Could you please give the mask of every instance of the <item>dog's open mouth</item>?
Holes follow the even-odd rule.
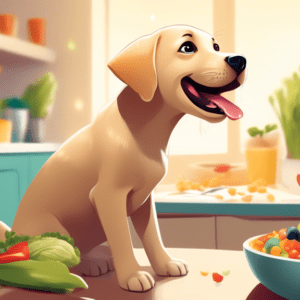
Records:
[[[240,86],[239,82],[236,80],[225,86],[216,88],[207,87],[197,83],[189,77],[184,77],[181,81],[181,83],[183,90],[189,99],[199,108],[211,113],[220,114],[226,114],[227,117],[232,120],[237,120],[243,117],[243,113],[241,109],[220,95],[221,93],[233,90]]]

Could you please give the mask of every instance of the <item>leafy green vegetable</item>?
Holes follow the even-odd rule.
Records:
[[[256,127],[252,127],[248,129],[248,132],[251,137],[255,137],[256,135],[260,135],[260,137],[262,137],[267,133],[272,131],[278,128],[277,124],[268,124],[268,126],[267,124],[263,130],[261,130]]]
[[[25,102],[27,106],[30,111],[31,117],[36,118],[45,118],[48,112],[49,105],[54,102],[56,94],[57,88],[57,82],[55,77],[53,73],[49,72],[40,77],[37,81],[27,87],[23,94],[21,99]]]
[[[299,75],[295,72],[292,77],[284,80],[284,88],[279,89],[275,92],[275,96],[269,96],[269,102],[273,108],[281,124],[284,133],[287,146],[289,152],[292,158],[296,159],[300,159],[300,79]]]
[[[31,259],[36,260],[55,260],[59,261],[63,263],[68,267],[73,267],[80,263],[80,250],[74,244],[74,239],[67,235],[62,235],[58,232],[48,232],[43,234],[39,236],[19,235],[15,235],[15,232],[5,231],[5,242],[0,240],[0,250],[2,253],[7,251],[7,249],[16,244],[24,241],[28,241],[28,245]]]
[[[70,293],[77,287],[86,289],[89,287],[86,283],[80,276],[70,273],[67,267],[62,263],[58,261],[42,261],[28,260],[26,261],[21,261],[4,264],[0,264],[0,284],[9,286],[39,290],[48,291],[56,293]]]
[[[34,260],[44,261],[51,260],[59,261],[65,264],[67,267],[72,268],[80,263],[80,258],[75,252],[74,248],[70,244],[63,240],[52,237],[44,237],[40,239],[33,241],[29,241],[28,244],[30,256],[31,259]]]

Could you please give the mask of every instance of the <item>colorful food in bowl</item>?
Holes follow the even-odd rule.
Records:
[[[270,290],[279,295],[290,300],[295,299],[300,300],[300,286],[299,282],[300,274],[300,241],[299,224],[297,228],[291,227],[263,235],[261,235],[250,238],[244,242],[243,247],[248,263],[253,273],[262,284]]]

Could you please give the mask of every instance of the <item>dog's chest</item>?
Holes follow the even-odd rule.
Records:
[[[143,162],[137,162],[137,168],[132,168],[136,170],[134,174],[135,179],[135,183],[134,187],[128,196],[127,203],[127,209],[129,215],[143,204],[150,194],[161,180],[163,179],[166,174],[167,170],[167,156],[163,153],[161,157],[158,159],[143,158]]]

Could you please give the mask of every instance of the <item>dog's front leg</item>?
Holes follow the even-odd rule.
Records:
[[[152,267],[156,274],[162,276],[182,276],[187,275],[188,271],[187,265],[184,261],[177,259],[172,258],[167,252],[163,245],[159,231],[156,211],[155,204],[154,200],[152,195],[150,195],[143,205],[131,215],[131,219],[134,226],[144,246],[145,251],[148,257]]]
[[[116,185],[112,186],[109,181],[104,179],[95,186],[89,195],[97,211],[106,235],[109,246],[110,246],[114,262],[115,269],[120,287],[126,290],[138,292],[144,292],[153,288],[155,283],[154,279],[149,273],[142,270],[137,261],[134,255],[127,218],[127,213],[126,200],[130,189],[117,187]]]

